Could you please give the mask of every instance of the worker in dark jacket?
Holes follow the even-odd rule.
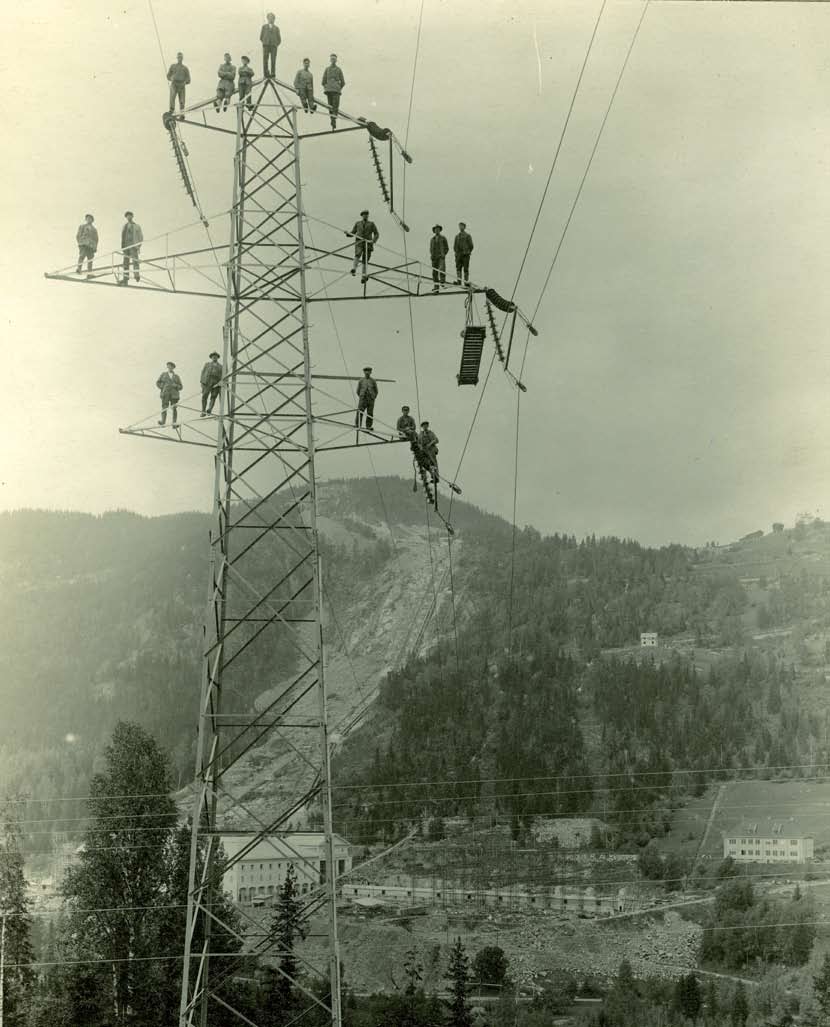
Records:
[[[214,102],[214,107],[217,112],[221,109],[225,111],[227,110],[234,91],[234,87],[236,74],[236,67],[232,64],[230,54],[226,53],[224,56],[224,62],[219,66],[218,73],[218,79],[216,95]]]
[[[469,272],[470,256],[474,247],[471,235],[467,232],[465,223],[459,222],[459,231],[454,240],[454,250],[456,273],[455,285],[465,284],[469,286]]]
[[[219,394],[223,370],[220,360],[220,354],[215,351],[209,354],[209,361],[203,365],[200,377],[201,391],[201,418],[211,414],[216,400]]]
[[[330,65],[324,70],[321,83],[323,91],[326,95],[329,108],[331,129],[336,130],[336,121],[339,109],[340,97],[345,84],[345,80],[342,70],[337,64],[337,55],[333,53],[330,57]]]
[[[252,106],[251,96],[254,71],[250,64],[250,60],[248,56],[244,55],[240,57],[241,64],[238,71],[238,93],[240,102],[245,100],[246,106],[249,111],[252,110]]]
[[[421,426],[421,431],[418,437],[418,451],[417,458],[422,467],[431,473],[434,484],[439,482],[437,458],[439,441],[437,435],[429,429],[429,421],[422,421]]]
[[[303,61],[303,67],[297,71],[294,81],[294,88],[298,95],[305,111],[312,114],[316,108],[314,101],[313,90],[313,75],[310,71],[310,59],[306,57]]]
[[[157,424],[164,425],[166,421],[168,407],[172,407],[172,424],[175,425],[177,421],[177,406],[182,388],[182,382],[180,378],[175,372],[175,363],[167,362],[167,370],[161,374],[157,380],[156,385],[160,392],[161,406],[161,417]]]
[[[281,35],[278,27],[275,23],[275,17],[274,13],[268,13],[266,23],[262,26],[260,36],[263,52],[263,73],[266,78],[274,78],[278,47],[281,43]]]
[[[184,112],[186,87],[191,81],[189,70],[183,63],[183,54],[179,51],[176,63],[172,64],[168,70],[167,77],[169,84],[169,111],[172,115],[174,111],[176,98],[178,98],[180,111]]]
[[[353,265],[350,274],[355,275],[358,262],[362,262],[362,280],[364,284],[367,279],[367,266],[371,259],[374,244],[379,240],[379,232],[374,222],[369,220],[369,211],[364,209],[361,213],[361,220],[356,222],[351,232],[347,232],[346,235],[355,239],[355,245]]]
[[[449,248],[448,241],[442,234],[442,225],[434,225],[433,230],[433,235],[430,240],[430,257],[432,269],[433,287],[433,293],[438,293],[439,285],[446,285],[446,258]]]
[[[371,376],[373,368],[368,366],[363,368],[364,377],[359,380],[356,390],[358,401],[355,426],[361,427],[363,420],[363,415],[365,410],[365,425],[368,430],[373,430],[373,416],[374,404],[378,394],[378,385]]]
[[[121,246],[123,257],[123,275],[118,284],[125,286],[129,284],[129,265],[132,260],[134,277],[136,282],[140,281],[140,251],[143,240],[142,228],[134,220],[134,215],[132,211],[125,211],[126,222],[122,228],[121,241]]]
[[[396,423],[396,428],[400,437],[412,441],[416,435],[416,423],[410,414],[410,407],[405,405],[401,407],[402,412]]]
[[[93,259],[96,253],[99,239],[97,230],[94,226],[94,216],[86,213],[84,223],[79,226],[76,235],[76,239],[79,251],[77,269],[76,273],[81,274],[83,260],[87,259],[87,276],[91,276],[93,265]]]

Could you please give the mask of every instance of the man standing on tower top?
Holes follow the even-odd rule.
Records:
[[[238,72],[238,94],[241,103],[244,99],[247,109],[250,111],[253,107],[251,99],[252,86],[254,73],[253,69],[250,65],[250,60],[248,56],[244,55],[240,57],[241,63]]]
[[[220,109],[227,111],[234,88],[236,73],[236,67],[231,63],[231,54],[225,53],[223,64],[219,66],[218,73],[219,78],[214,106],[217,113]]]
[[[260,35],[263,51],[263,73],[266,78],[274,78],[278,46],[281,44],[281,36],[279,28],[275,23],[275,17],[274,13],[268,13],[266,23],[262,26]]]
[[[183,63],[183,54],[179,51],[176,63],[172,64],[168,70],[167,77],[169,84],[169,112],[174,114],[175,101],[178,97],[180,112],[184,112],[186,87],[191,81],[189,70]]]
[[[447,239],[442,235],[442,226],[437,224],[433,226],[433,234],[430,240],[430,257],[432,269],[433,293],[438,293],[439,285],[446,285],[446,257],[449,247]]]
[[[310,70],[310,58],[303,58],[303,67],[297,71],[294,81],[294,88],[300,99],[304,110],[308,113],[313,113],[316,108],[313,95],[313,76]]]
[[[129,267],[132,260],[134,276],[136,282],[140,281],[140,250],[143,239],[143,233],[141,228],[134,220],[134,215],[132,211],[125,211],[126,223],[122,226],[121,245],[123,256],[123,275],[118,284],[126,287],[129,282]]]
[[[465,223],[459,222],[459,231],[454,240],[454,251],[456,270],[456,278],[454,284],[460,285],[463,279],[464,285],[469,285],[469,270],[470,256],[474,247],[471,235],[467,232]]]
[[[340,96],[345,84],[345,80],[342,70],[337,64],[337,55],[333,53],[330,56],[330,65],[324,70],[322,78],[322,88],[327,98],[329,108],[331,129],[336,130],[336,121],[339,109]]]
[[[220,360],[220,354],[216,351],[209,353],[209,360],[204,365],[200,375],[201,393],[201,418],[212,414],[215,402],[219,395],[223,370]]]
[[[376,382],[371,376],[373,368],[367,365],[364,369],[364,377],[359,380],[356,391],[358,399],[358,404],[356,416],[356,425],[359,429],[362,425],[364,410],[365,412],[365,425],[367,430],[373,430],[373,413],[375,400],[378,394],[378,387]]]
[[[81,274],[83,260],[87,259],[87,277],[91,277],[93,265],[93,259],[96,253],[99,239],[97,230],[94,225],[94,216],[86,213],[84,223],[79,226],[76,235],[76,239],[79,251],[77,269],[76,273]]]

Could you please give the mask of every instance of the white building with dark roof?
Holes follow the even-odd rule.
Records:
[[[745,819],[723,834],[723,855],[738,862],[789,863],[804,863],[814,856],[814,838],[805,833],[795,819],[781,820],[769,818],[762,820]]]
[[[249,833],[222,834],[222,843],[226,858],[231,864],[224,874],[223,887],[235,902],[244,905],[273,905],[286,876],[289,865],[293,865],[299,893],[306,894],[325,880],[327,858],[325,836],[322,832],[288,832],[272,835],[255,842],[256,835]],[[339,877],[349,872],[352,866],[351,847],[340,835],[334,835],[335,876]]]

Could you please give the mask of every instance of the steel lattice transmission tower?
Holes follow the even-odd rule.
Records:
[[[337,879],[332,818],[330,747],[324,654],[321,562],[318,542],[316,454],[356,446],[355,411],[327,392],[326,375],[313,375],[309,341],[309,304],[355,299],[356,280],[347,275],[354,243],[341,241],[327,250],[306,244],[299,159],[302,142],[329,132],[298,132],[296,94],[288,84],[271,78],[257,83],[251,105],[236,104],[236,131],[209,123],[204,113],[213,101],[192,105],[181,120],[164,119],[188,195],[197,203],[180,127],[183,123],[233,135],[235,146],[229,247],[208,246],[156,256],[142,253],[141,284],[130,289],[212,297],[225,299],[223,375],[218,416],[205,421],[183,403],[177,428],[158,426],[155,415],[121,430],[128,434],[213,448],[215,467],[209,586],[202,669],[179,1027],[209,1027],[211,1008],[223,1008],[251,1026],[252,1021],[235,1007],[223,987],[251,957],[273,953],[275,942],[257,921],[238,955],[214,952],[213,939],[235,935],[234,925],[222,922],[214,903],[224,873],[259,844],[286,830],[293,819],[314,801],[322,807],[325,869],[318,886],[301,896],[304,919],[316,914],[327,923],[327,966],[314,966],[300,959],[303,978],[290,981],[309,1001],[324,1006],[333,1027],[341,1025],[336,897]],[[276,739],[296,755],[300,771],[280,782],[266,813],[255,811],[233,782],[241,760],[266,739]],[[391,266],[372,261],[361,295],[366,299],[417,298],[427,277],[418,261],[402,260]],[[394,147],[409,160],[389,131],[341,112],[347,127],[336,133],[367,132],[382,193],[394,215],[391,176]],[[222,866],[216,861],[223,829],[230,821],[253,837]],[[110,269],[96,270],[91,283],[116,286],[121,254],[115,251]],[[243,692],[268,695],[253,713],[233,708],[233,697]],[[328,980],[329,998],[324,1003],[303,982],[316,973]],[[375,139],[389,140],[389,189],[384,180]],[[387,445],[399,442],[361,428],[360,445]],[[69,267],[46,277],[83,282]],[[475,286],[442,294],[470,297],[486,290]],[[319,275],[321,287],[310,289],[309,272]],[[281,835],[279,856],[293,846]],[[295,863],[309,862],[297,850]]]

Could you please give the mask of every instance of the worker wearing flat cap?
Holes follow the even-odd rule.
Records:
[[[474,247],[472,236],[466,230],[466,223],[459,221],[459,230],[454,239],[454,252],[456,271],[455,285],[469,285],[469,275],[470,257]]]
[[[126,223],[122,226],[121,241],[121,248],[123,256],[123,277],[118,281],[120,285],[126,286],[129,282],[129,267],[132,260],[134,277],[136,282],[140,281],[140,250],[143,239],[143,234],[140,225],[134,221],[134,213],[129,210],[125,212]]]
[[[350,274],[355,275],[359,260],[362,265],[362,283],[367,281],[367,266],[370,261],[374,244],[379,240],[379,232],[374,222],[369,220],[369,211],[364,209],[361,213],[361,220],[357,221],[351,231],[345,234],[349,237],[354,237],[355,245],[353,265]]]
[[[413,440],[416,434],[416,423],[410,414],[410,406],[404,405],[401,409],[401,416],[397,419],[396,427],[399,437],[404,439]]]
[[[94,215],[87,213],[85,217],[84,223],[79,226],[76,235],[79,253],[76,273],[81,274],[83,260],[87,259],[87,278],[92,277],[93,261],[98,245],[99,239],[97,230],[94,225]]]
[[[449,245],[447,239],[442,233],[442,227],[439,223],[433,226],[433,234],[430,240],[430,258],[432,269],[433,293],[438,293],[439,285],[446,285],[446,256],[449,250]]]
[[[201,391],[201,418],[211,414],[216,400],[219,395],[223,370],[218,352],[214,351],[209,354],[209,360],[203,366],[200,377]]]
[[[177,406],[182,388],[182,381],[175,371],[175,362],[167,362],[167,370],[161,373],[157,380],[156,385],[160,392],[161,406],[161,417],[157,424],[164,426],[166,422],[168,407],[172,407],[172,423],[175,427],[177,420]]]
[[[373,418],[374,404],[378,394],[378,385],[371,376],[373,368],[369,366],[363,368],[364,377],[359,380],[356,390],[358,401],[355,424],[359,429],[362,425],[364,412],[365,412],[365,426],[368,431],[373,429]]]
[[[421,421],[421,431],[418,437],[419,461],[424,469],[430,472],[434,484],[439,481],[437,458],[439,440],[436,434],[430,430],[429,421]]]

